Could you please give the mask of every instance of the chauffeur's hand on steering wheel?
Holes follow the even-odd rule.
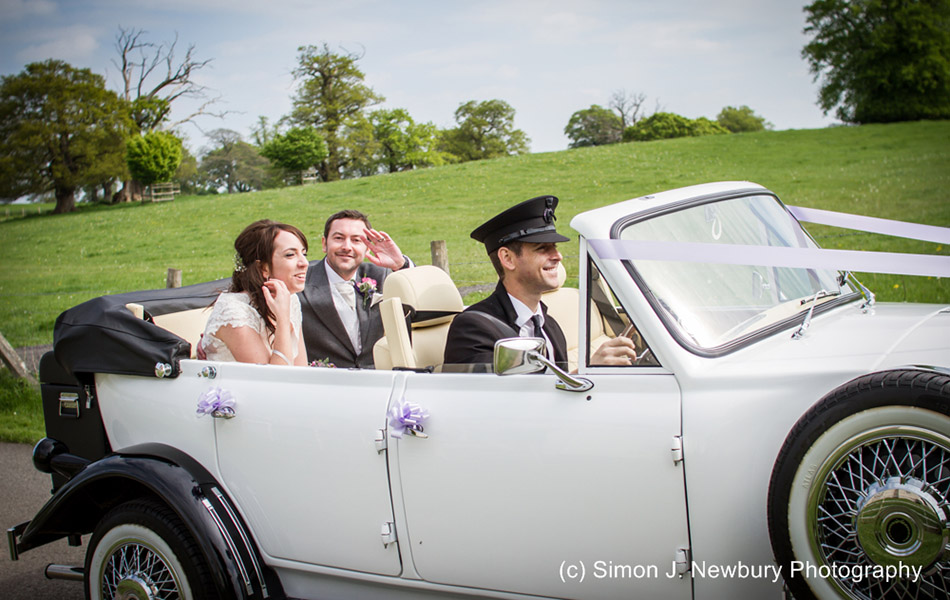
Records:
[[[637,357],[635,346],[631,338],[620,336],[608,340],[601,345],[592,356],[590,361],[592,365],[607,366],[629,366],[635,364]]]

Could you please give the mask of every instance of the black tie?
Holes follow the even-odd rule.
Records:
[[[534,314],[531,318],[534,324],[534,336],[544,339],[544,335],[543,335],[541,323],[541,319],[540,315]]]

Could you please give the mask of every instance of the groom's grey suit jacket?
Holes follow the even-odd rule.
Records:
[[[309,361],[328,359],[338,368],[374,368],[373,347],[384,333],[378,305],[369,307],[357,293],[356,306],[359,323],[362,351],[357,354],[335,307],[326,270],[325,259],[313,263],[309,266],[304,290],[300,294],[304,340]],[[377,281],[377,293],[382,293],[384,280],[392,270],[364,262],[358,268],[356,278],[357,283],[364,277],[369,277]]]

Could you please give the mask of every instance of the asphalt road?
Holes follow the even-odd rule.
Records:
[[[86,546],[70,547],[64,539],[26,552],[15,562],[10,559],[8,545],[4,535],[2,553],[0,560],[0,598],[7,600],[31,600],[40,598],[48,600],[80,600],[84,598],[81,582],[46,579],[44,575],[44,568],[51,563],[82,566]],[[0,443],[0,525],[4,531],[8,528],[31,519],[50,496],[50,476],[36,471],[33,467],[31,459],[32,448],[27,445]]]

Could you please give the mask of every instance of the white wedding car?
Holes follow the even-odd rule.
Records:
[[[567,335],[575,375],[545,365],[535,339],[499,341],[493,365],[441,365],[446,328],[463,303],[449,277],[434,267],[411,268],[387,278],[381,308],[387,335],[376,347],[377,370],[284,367],[202,361],[189,357],[203,314],[221,283],[98,298],[65,312],[57,322],[54,348],[40,366],[48,435],[33,451],[37,468],[53,474],[54,492],[32,521],[8,529],[12,556],[51,541],[88,535],[85,565],[51,565],[49,576],[82,580],[87,598],[538,598],[763,599],[768,598],[947,599],[950,587],[950,306],[877,303],[842,262],[854,258],[819,249],[795,216],[803,215],[757,184],[734,182],[687,187],[580,213],[570,224],[579,234],[579,289],[559,288],[544,298]],[[588,365],[593,347],[617,334],[634,338],[640,359],[623,368]]]

